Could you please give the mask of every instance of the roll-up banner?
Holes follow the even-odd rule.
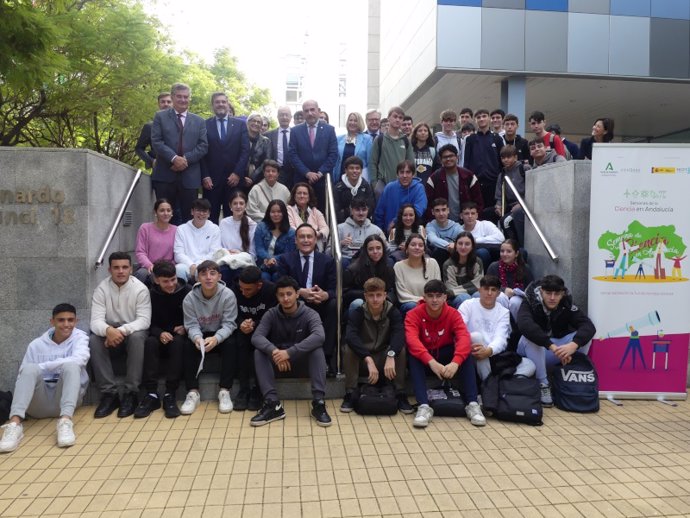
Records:
[[[598,330],[589,352],[599,374],[600,395],[605,397],[686,399],[686,393],[690,328],[690,260],[687,249],[690,238],[690,146],[674,144],[594,144],[592,160],[589,252],[588,310]]]

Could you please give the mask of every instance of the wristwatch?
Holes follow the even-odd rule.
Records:
[[[391,350],[390,349],[387,353],[387,356],[390,358],[395,358],[396,354],[395,351]]]

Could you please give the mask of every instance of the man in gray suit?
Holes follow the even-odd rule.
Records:
[[[289,125],[292,118],[291,109],[287,106],[280,106],[277,111],[277,118],[279,123],[279,127],[264,134],[271,142],[273,154],[272,155],[280,165],[279,177],[278,181],[290,189],[293,183],[294,170],[289,161],[288,153],[289,149],[290,133],[291,129]]]
[[[173,104],[172,108],[157,112],[154,118],[151,136],[152,145],[157,157],[152,176],[153,185],[157,198],[167,198],[174,208],[179,202],[182,220],[175,223],[183,223],[191,219],[191,203],[197,196],[197,191],[201,184],[201,172],[200,161],[206,155],[208,148],[206,124],[202,118],[187,111],[192,93],[188,85],[177,83],[172,86],[171,93]]]

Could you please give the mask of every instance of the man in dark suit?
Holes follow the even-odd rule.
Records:
[[[282,184],[291,189],[293,184],[294,170],[290,163],[288,155],[289,151],[289,145],[291,133],[291,129],[289,125],[292,118],[291,109],[287,106],[278,107],[277,115],[279,127],[264,134],[270,140],[272,148],[272,155],[280,165],[280,168],[278,181]]]
[[[201,162],[201,173],[204,198],[208,199],[211,204],[210,220],[217,224],[219,223],[220,211],[223,206],[223,216],[229,214],[228,204],[233,191],[244,186],[249,154],[249,140],[246,124],[241,120],[229,115],[230,105],[226,94],[221,92],[212,93],[211,103],[215,115],[206,120],[206,126],[208,145],[208,151]]]
[[[179,201],[182,220],[175,223],[184,223],[191,218],[191,204],[197,196],[197,191],[201,184],[201,160],[207,152],[208,148],[206,125],[202,118],[187,111],[192,94],[188,85],[178,83],[172,86],[171,94],[173,105],[170,109],[156,113],[152,126],[151,141],[157,157],[152,176],[153,185],[157,198],[167,198],[174,208]]]
[[[277,259],[278,278],[286,275],[296,279],[300,287],[298,294],[307,306],[318,312],[324,325],[326,337],[323,347],[329,372],[333,372],[333,363],[336,344],[337,310],[336,299],[336,267],[335,262],[331,256],[316,251],[317,238],[316,231],[311,225],[304,223],[297,228],[295,236],[297,250],[281,254]]]
[[[336,136],[334,128],[323,121],[319,120],[320,110],[316,101],[307,99],[302,106],[305,119],[305,123],[293,128],[289,145],[289,159],[295,170],[294,177],[294,183],[301,182],[307,182],[311,184],[317,195],[319,211],[325,212],[325,189],[326,181],[324,176],[332,172],[338,157],[338,149]]]
[[[135,152],[140,159],[144,162],[147,169],[152,169],[155,162],[156,156],[151,143],[151,134],[152,122],[146,122],[143,127],[135,147]],[[158,95],[158,111],[167,109],[172,106],[172,98],[169,92],[163,92]],[[146,148],[150,148],[149,152]]]

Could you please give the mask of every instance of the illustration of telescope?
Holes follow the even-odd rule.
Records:
[[[642,329],[648,326],[654,326],[660,323],[660,317],[658,311],[652,311],[644,315],[633,320],[627,322],[622,326],[609,331],[603,335],[600,339],[605,339],[630,334],[629,328],[632,326],[636,329]]]

